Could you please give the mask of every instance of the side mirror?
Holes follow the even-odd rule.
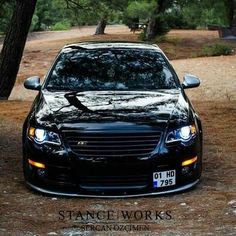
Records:
[[[185,75],[184,78],[182,85],[184,89],[192,88],[197,87],[200,85],[200,81],[199,78],[193,75]]]
[[[33,90],[37,90],[39,91],[41,87],[40,80],[41,79],[37,76],[32,76],[34,77],[31,77],[25,80],[24,85],[25,88],[28,89]]]

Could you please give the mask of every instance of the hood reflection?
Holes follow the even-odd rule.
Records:
[[[124,91],[74,92],[55,92],[43,91],[40,100],[36,115],[37,122],[43,125],[49,122],[54,122],[55,124],[68,123],[77,123],[87,121],[92,122],[115,121],[119,121],[141,123],[149,122],[154,123],[166,123],[173,117],[178,120],[188,119],[188,104],[183,97],[181,91],[177,89],[171,90],[164,90],[156,92],[152,91]]]

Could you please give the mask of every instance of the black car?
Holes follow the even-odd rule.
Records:
[[[202,129],[201,122],[185,93],[184,89],[191,88],[199,86],[200,82],[196,76],[186,75],[182,84],[163,52],[155,45],[136,43],[114,42],[89,42],[69,45],[62,49],[41,86],[39,77],[32,77],[26,80],[24,85],[27,89],[38,90],[37,96],[23,126],[23,166],[25,179],[28,186],[41,192],[69,196],[85,196],[114,197],[154,195],[181,191],[194,187],[199,181],[202,169]]]

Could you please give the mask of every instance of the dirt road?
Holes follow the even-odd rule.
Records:
[[[235,129],[236,123],[236,56],[205,58],[172,61],[181,78],[184,73],[198,74],[202,80],[202,87],[189,91],[189,95],[202,119],[204,130],[204,145],[203,174],[201,183],[193,190],[184,193],[166,196],[129,199],[96,199],[64,198],[40,195],[28,190],[24,185],[21,164],[21,131],[22,123],[31,105],[31,101],[16,101],[0,102],[0,235],[7,236],[18,235],[112,235],[169,235],[236,235],[236,227],[236,134]],[[116,215],[124,211],[140,211],[144,213],[150,210],[152,214],[168,211],[171,217],[159,217],[145,220],[145,217],[140,220],[133,218],[124,222],[120,214],[115,223],[110,223],[109,225],[118,225],[117,231],[91,231],[90,221],[81,222],[81,219],[72,214],[71,219],[68,215],[72,210],[76,213],[90,211],[113,211]],[[20,98],[25,100],[34,98],[32,94],[27,95],[25,90],[17,86],[12,94],[12,99]],[[105,225],[101,220],[92,223],[93,226],[99,225],[98,230]],[[127,225],[143,226],[143,228],[134,227],[129,232]],[[82,225],[89,225],[90,231],[83,231]],[[40,58],[27,62],[30,67]],[[45,70],[48,65],[49,61],[45,61]],[[32,53],[32,49],[28,48],[28,53]],[[49,49],[49,58],[53,50]],[[67,211],[63,220],[61,216]],[[22,69],[21,75],[26,76]],[[46,45],[52,45],[48,41]]]

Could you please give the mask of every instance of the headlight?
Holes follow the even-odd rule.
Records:
[[[35,133],[34,137],[35,135],[35,140],[39,142],[42,142],[46,140],[47,134],[46,136],[46,131],[42,129],[35,129]]]
[[[57,145],[61,145],[61,143],[59,135],[57,133],[38,128],[30,127],[28,130],[28,137],[32,140],[39,144],[43,144],[45,143]]]
[[[197,133],[196,126],[194,125],[188,125],[190,126],[185,126],[178,129],[172,131],[167,134],[166,142],[167,144],[177,142],[179,141],[183,143],[186,143],[193,139],[196,135]]]

